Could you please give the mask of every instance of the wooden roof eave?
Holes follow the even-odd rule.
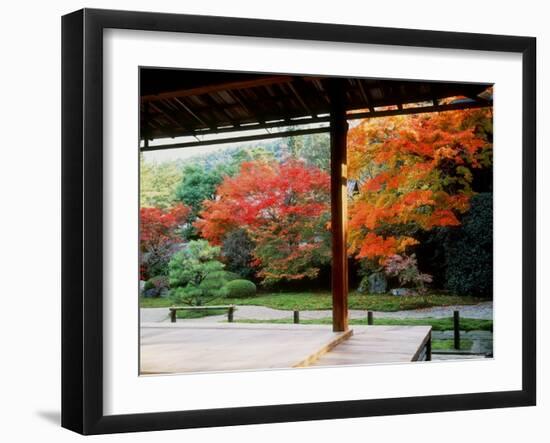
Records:
[[[209,145],[242,142],[310,134],[321,133],[330,131],[328,126],[320,127],[308,128],[254,135],[243,135],[235,137],[225,137],[219,138],[142,147],[140,151],[147,151],[171,149]],[[480,108],[492,106],[492,100],[470,100],[457,103],[446,104],[440,105],[435,103],[429,106],[394,109],[370,112],[350,113],[346,115],[347,120],[352,120],[402,115],[408,115],[435,112],[442,112],[455,110]],[[287,120],[281,121],[247,126],[220,128],[213,131],[204,131],[174,135],[174,137],[181,136],[190,136],[219,134],[235,132],[244,132],[248,130],[268,129],[273,128],[290,126]],[[306,119],[292,120],[293,126],[302,126],[317,123],[325,123],[330,121],[330,116],[312,117]]]

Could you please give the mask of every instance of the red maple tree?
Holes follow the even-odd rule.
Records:
[[[140,210],[140,248],[142,255],[142,261],[140,270],[141,278],[145,280],[150,277],[159,270],[169,257],[169,251],[171,247],[178,239],[178,229],[186,220],[190,212],[190,208],[182,204],[178,204],[166,210],[155,207],[142,207]]]
[[[319,270],[318,266],[329,260],[329,235],[327,227],[330,216],[329,175],[319,169],[297,160],[292,160],[282,163],[271,161],[256,161],[243,163],[239,173],[233,177],[226,177],[217,190],[216,200],[205,201],[199,219],[195,224],[202,236],[214,244],[221,244],[226,234],[240,228],[245,229],[254,243],[254,265],[262,267],[258,274],[265,285],[283,280],[288,281],[315,277]]]

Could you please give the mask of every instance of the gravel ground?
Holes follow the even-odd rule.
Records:
[[[453,316],[453,310],[459,310],[461,317],[481,319],[492,319],[493,315],[493,302],[485,302],[475,305],[460,305],[391,312],[384,312],[374,311],[374,317],[393,318],[441,318]],[[235,311],[235,320],[249,319],[266,320],[292,318],[292,311],[279,310],[261,306],[238,306]],[[167,308],[140,308],[142,322],[159,322],[168,321],[169,313]],[[317,319],[331,317],[332,314],[330,310],[320,310],[318,311],[300,311],[300,319]],[[180,321],[204,323],[218,322],[226,319],[226,315],[217,315],[191,320],[177,320]],[[367,316],[367,311],[361,310],[350,310],[349,313],[351,319],[363,318]]]
[[[159,322],[168,321],[169,317],[169,312],[168,308],[140,308],[140,322],[143,323]]]

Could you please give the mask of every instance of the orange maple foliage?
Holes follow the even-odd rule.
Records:
[[[349,131],[348,144],[348,164],[349,176],[361,183],[358,194],[351,201],[349,211],[349,235],[352,250],[358,258],[379,259],[382,263],[386,257],[405,251],[407,247],[418,243],[408,231],[413,232],[418,229],[429,230],[437,226],[456,226],[460,224],[459,215],[468,210],[471,195],[472,169],[486,166],[492,162],[492,144],[479,132],[480,121],[490,119],[490,110],[468,110],[373,119],[363,121]]]

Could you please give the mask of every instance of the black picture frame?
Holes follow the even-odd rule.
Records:
[[[525,406],[536,405],[536,62],[536,38],[525,37],[310,23],[141,12],[83,9],[64,16],[62,20],[62,426],[82,434],[95,434],[343,418]],[[103,30],[107,28],[308,40],[317,41],[509,52],[521,54],[523,67],[522,128],[523,240],[522,251],[522,390],[493,392],[299,404],[290,404],[108,416],[103,414],[103,302],[102,297],[103,237],[102,233],[103,157],[102,145],[103,129]]]

